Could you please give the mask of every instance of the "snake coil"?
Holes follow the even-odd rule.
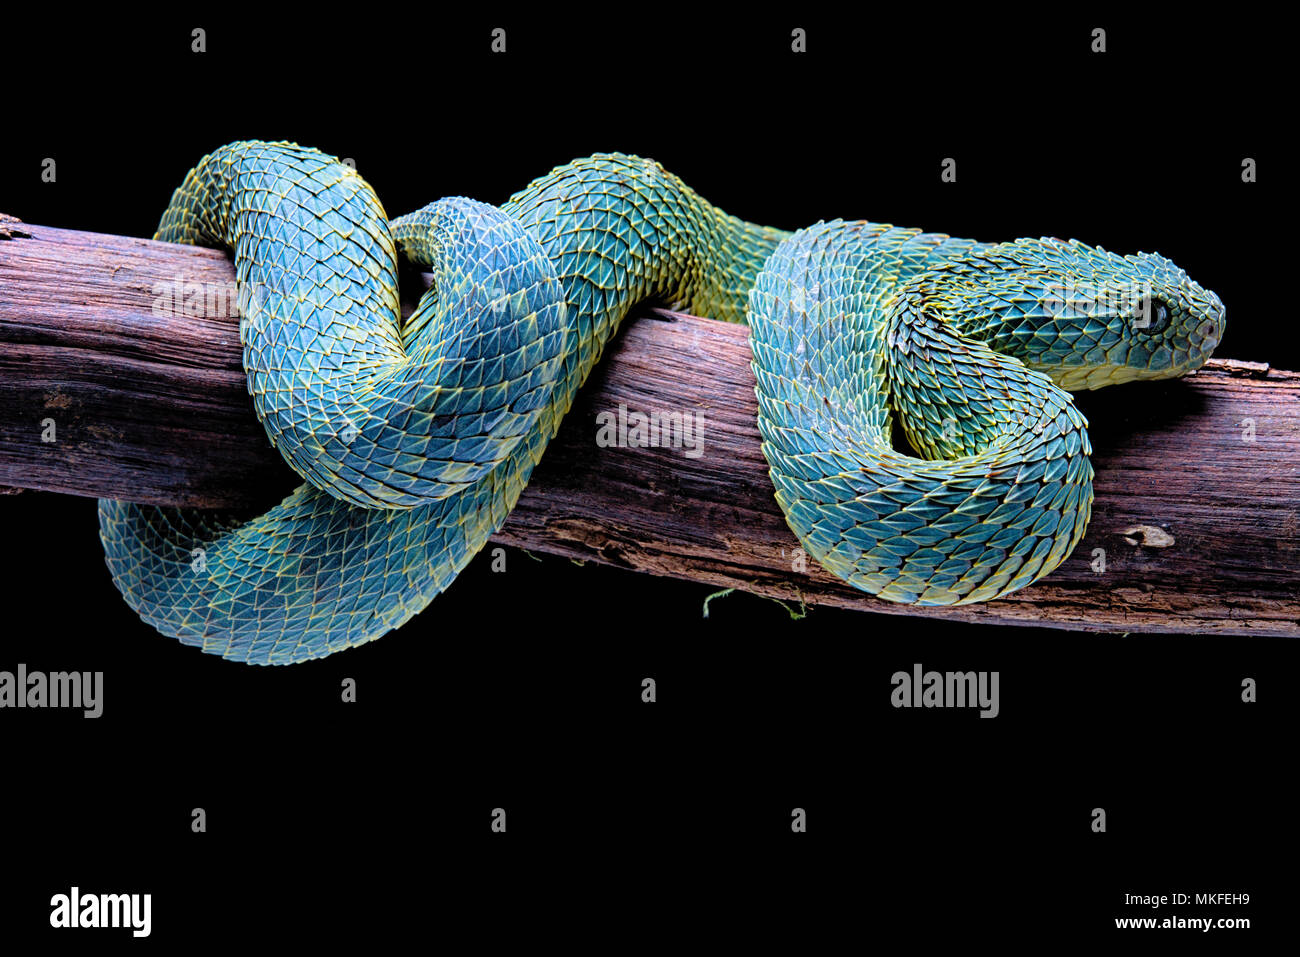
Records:
[[[132,609],[161,633],[237,661],[279,665],[327,655],[398,628],[443,590],[503,523],[621,319],[639,302],[658,296],[700,315],[750,324],[763,450],[781,509],[808,554],[849,583],[893,602],[948,604],[989,600],[1029,584],[1058,567],[1085,532],[1092,500],[1087,424],[1066,391],[1183,374],[1202,365],[1223,335],[1221,301],[1159,255],[1120,256],[1071,241],[1040,239],[988,244],[865,222],[824,222],[792,234],[744,222],[713,207],[654,161],[602,153],[554,169],[498,208],[463,198],[446,198],[390,223],[373,191],[347,164],[295,144],[243,141],[204,157],[174,194],[155,239],[232,249],[242,312],[240,330],[248,387],[268,436],[305,483],[267,513],[253,517],[100,501],[100,532],[112,578]],[[397,287],[397,250],[436,277],[414,313],[402,322]],[[894,419],[920,457],[895,450]]]

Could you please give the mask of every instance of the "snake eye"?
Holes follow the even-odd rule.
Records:
[[[1167,327],[1172,310],[1168,304],[1159,298],[1151,297],[1144,297],[1139,303],[1134,315],[1134,327],[1152,335],[1161,332]]]

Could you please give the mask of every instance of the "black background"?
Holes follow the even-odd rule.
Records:
[[[130,941],[125,932],[49,932],[49,896],[69,889],[152,892],[154,948],[194,941],[373,939],[382,953],[404,932],[436,946],[467,932],[486,944],[509,936],[574,943],[608,932],[607,946],[784,933],[811,952],[884,934],[996,941],[1034,932],[1045,940],[1161,934],[1113,929],[1125,893],[1249,892],[1250,906],[1213,911],[1253,919],[1231,944],[1259,943],[1292,909],[1291,862],[1295,644],[1280,639],[1099,635],[968,625],[817,609],[796,622],[776,603],[736,593],[700,612],[708,587],[510,551],[503,576],[482,556],[412,624],[368,646],[284,670],[232,665],[156,635],[124,606],[102,563],[93,501],[27,492],[0,502],[5,623],[0,669],[105,671],[105,715],[7,710],[0,719],[4,820],[0,931],[88,949]],[[842,215],[992,240],[1046,234],[1169,256],[1228,305],[1228,332],[1217,354],[1297,368],[1281,193],[1281,34],[1275,25],[1118,14],[985,16],[771,13],[726,20],[631,3],[614,11],[448,18],[441,13],[354,8],[334,27],[254,13],[222,21],[207,13],[9,25],[0,209],[36,224],[150,236],[173,188],[203,153],[236,138],[290,139],[353,159],[393,215],[453,193],[497,203],[555,165],[601,149],[651,155],[728,213],[790,229]],[[1000,670],[1002,715],[891,709],[890,674],[918,662],[940,670]],[[1089,53],[1092,27],[1107,27],[1109,53]],[[808,29],[808,54],[789,52],[791,27]],[[508,834],[489,833],[489,811],[507,808]],[[1257,678],[1261,701],[1242,705],[1240,680]],[[508,29],[508,53],[489,53],[492,27]],[[342,678],[358,680],[358,704],[339,703]],[[808,809],[809,833],[789,832],[794,806]],[[207,809],[208,833],[190,833],[191,808]],[[1260,183],[1240,182],[1245,156],[1258,159]],[[958,183],[941,184],[938,164],[956,158]],[[207,53],[190,53],[192,27],[207,29]],[[643,677],[658,680],[658,703],[640,702]],[[1106,808],[1108,832],[1091,833],[1090,810]],[[57,159],[57,183],[40,182],[43,158]]]

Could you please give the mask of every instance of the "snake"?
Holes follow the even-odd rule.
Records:
[[[750,223],[717,209],[655,161],[620,153],[597,154],[558,166],[498,206],[450,196],[390,222],[375,192],[348,162],[294,143],[245,140],[203,156],[175,190],[154,239],[227,249],[234,260],[243,366],[255,411],[269,439],[304,483],[259,515],[100,500],[99,531],[114,584],[138,616],[162,634],[230,660],[263,665],[302,662],[368,642],[406,623],[450,584],[504,523],[583,384],[627,315],[648,301],[748,327],[761,445],[778,505],[805,555],[848,584],[892,603],[951,605],[996,600],[1053,572],[1080,540],[1091,516],[1093,473],[1087,423],[1070,394],[1116,383],[1181,376],[1203,365],[1225,332],[1222,300],[1158,253],[1119,255],[1072,240],[1045,238],[988,243],[865,221],[827,220],[794,232]],[[403,320],[398,285],[399,255],[434,278],[413,312]]]

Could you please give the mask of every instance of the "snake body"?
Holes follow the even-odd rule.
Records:
[[[257,414],[286,461],[306,482],[270,511],[255,518],[101,500],[100,531],[113,580],[132,608],[158,631],[229,659],[276,665],[318,657],[379,637],[426,607],[500,528],[620,321],[640,302],[657,297],[700,315],[750,324],[762,439],[778,503],[809,556],[857,587],[892,601],[945,604],[991,599],[1028,584],[1058,566],[1083,534],[1090,514],[1092,474],[1085,421],[1065,390],[1183,374],[1204,362],[1223,334],[1223,307],[1217,298],[1158,255],[1119,256],[1076,243],[1045,239],[989,244],[863,222],[825,222],[793,234],[743,221],[718,210],[653,161],[605,153],[558,167],[497,208],[463,198],[444,199],[389,223],[374,192],[348,165],[294,144],[244,141],[205,156],[175,192],[155,239],[232,249],[241,296],[244,365]],[[397,250],[436,278],[411,317],[401,320],[397,287]],[[894,450],[894,417],[921,458]]]

